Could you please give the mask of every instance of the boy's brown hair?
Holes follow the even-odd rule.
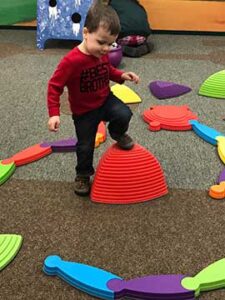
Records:
[[[120,26],[120,21],[118,16],[115,10],[110,6],[105,5],[100,2],[102,1],[95,1],[88,11],[84,25],[84,27],[86,27],[90,33],[97,31],[99,27],[99,26],[103,26],[107,31],[109,31],[110,35],[118,35],[120,31],[121,27]]]

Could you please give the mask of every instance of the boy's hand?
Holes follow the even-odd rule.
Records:
[[[58,116],[53,116],[49,118],[48,125],[48,129],[51,131],[57,132],[59,128],[60,122],[60,117]]]
[[[139,83],[139,76],[137,75],[133,72],[126,72],[122,74],[121,77],[123,80],[127,80],[135,82],[136,84]]]

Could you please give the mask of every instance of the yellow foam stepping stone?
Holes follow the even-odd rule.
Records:
[[[15,257],[19,251],[21,247],[22,243],[22,237],[21,235],[11,234],[0,234],[0,270],[1,270],[7,266]]]
[[[219,156],[223,163],[225,163],[225,137],[223,136],[218,136],[217,138],[216,136],[217,143],[218,141],[217,148]]]
[[[0,161],[0,181],[0,185],[4,183],[13,173],[15,170],[16,166],[14,162],[7,164],[2,164],[1,162],[3,161]]]
[[[130,88],[125,85],[116,84],[111,87],[111,90],[115,96],[119,98],[122,101],[127,104],[138,103],[140,103],[141,102],[141,98],[139,97],[137,93],[136,93]]]

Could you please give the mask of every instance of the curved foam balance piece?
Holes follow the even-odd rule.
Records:
[[[180,106],[166,105],[162,105],[160,106],[154,106],[150,107],[150,109],[145,110],[142,116],[145,122],[149,123],[149,130],[153,131],[157,131],[161,129],[180,131],[191,130],[192,126],[189,121],[192,120],[197,120],[198,118],[189,108],[187,105]]]
[[[7,266],[15,257],[19,251],[21,247],[22,243],[22,237],[21,235],[11,234],[0,234],[0,270],[1,270]]]
[[[168,299],[175,300],[195,300],[194,294],[194,290],[187,289],[181,286],[181,281],[187,276],[178,274],[179,275],[152,275],[133,279],[129,280],[123,280],[113,279],[109,281],[107,285],[111,289],[115,292],[115,298],[119,299],[126,296],[129,297],[138,297],[134,299],[155,299],[164,300]]]
[[[194,290],[195,292],[195,296],[198,297],[200,293],[200,292],[213,290],[218,289],[225,287],[225,260],[224,258],[220,260],[213,263],[212,264],[205,268],[196,275],[193,277],[188,277],[184,278],[181,282],[182,286],[187,289]]]
[[[43,271],[48,275],[56,275],[73,286],[93,296],[102,298],[103,299],[114,299],[114,292],[107,287],[107,282],[112,279],[123,279],[118,276],[104,270],[91,266],[79,263],[66,261],[62,260],[59,256],[53,255],[54,256],[49,256],[45,259],[44,264]]]
[[[218,178],[217,183],[219,183],[223,181],[225,181],[225,169],[223,169],[220,174]]]
[[[201,86],[199,90],[199,95],[215,98],[218,98],[225,99],[225,70],[223,70],[218,72],[217,72],[212,75],[205,80]]]
[[[154,81],[149,84],[149,89],[150,91],[156,98],[161,99],[171,98],[179,96],[187,93],[191,91],[191,88],[184,85],[182,85],[172,82],[163,81],[157,80],[158,81]]]
[[[48,155],[48,154],[52,153],[52,151],[51,147],[48,147],[44,148],[39,145],[41,144],[36,144],[32,146],[25,149],[8,159],[2,160],[2,164],[8,164],[14,162],[16,166],[19,166],[30,163],[39,159],[43,158],[43,157]]]
[[[122,101],[127,104],[138,103],[142,102],[141,101],[141,99],[138,94],[133,91],[132,89],[127,86],[123,84],[124,85],[118,84],[116,84],[111,87],[111,90],[115,96],[119,98]]]
[[[218,185],[214,185],[210,187],[209,194],[209,196],[213,198],[214,199],[216,199],[220,200],[225,198],[225,181],[221,181]]]
[[[91,189],[91,201],[96,202],[114,204],[123,204],[143,202],[158,198],[168,193],[167,185],[166,184],[163,171],[157,159],[145,148],[137,144],[130,150],[123,150],[118,147],[117,144],[113,144],[103,155],[99,162]]]
[[[196,120],[191,120],[190,123],[192,126],[192,128],[197,135],[207,142],[213,145],[216,145],[217,143],[217,137],[221,136],[225,136],[223,134],[214,129],[203,124],[202,124]]]
[[[225,138],[224,136],[220,136],[216,138],[217,140],[218,145],[217,148],[218,154],[223,163],[225,164]]]
[[[77,141],[75,138],[68,138],[70,139],[66,139],[50,142],[43,142],[40,146],[44,148],[49,147],[51,147],[53,152],[72,152],[76,151],[76,147]]]
[[[98,126],[98,128],[95,141],[95,147],[98,147],[101,143],[105,142],[107,133],[106,130],[106,126],[104,122],[102,121],[101,121]]]
[[[0,160],[0,185],[4,183],[6,181],[7,181],[14,172],[16,167],[14,162],[7,164],[2,164]]]

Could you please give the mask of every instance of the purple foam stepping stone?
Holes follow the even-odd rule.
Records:
[[[225,181],[225,170],[224,168],[221,172],[217,181],[217,183],[221,183],[219,182]]]
[[[115,299],[119,299],[126,296],[131,297],[135,297],[136,299],[163,300],[195,300],[195,292],[192,290],[188,290],[181,286],[181,281],[187,276],[179,274],[172,275],[154,275],[146,276],[129,280],[111,279],[107,284],[108,288],[114,291],[115,295]]]
[[[47,147],[51,146],[53,152],[74,152],[76,149],[77,140],[74,138],[70,138],[68,139],[61,140],[50,142],[44,142],[39,146],[43,147]]]
[[[182,95],[191,91],[191,88],[184,85],[176,84],[178,83],[162,81],[158,80],[159,81],[154,81],[149,84],[149,88],[151,92],[155,97],[159,99],[163,99],[175,97]]]

